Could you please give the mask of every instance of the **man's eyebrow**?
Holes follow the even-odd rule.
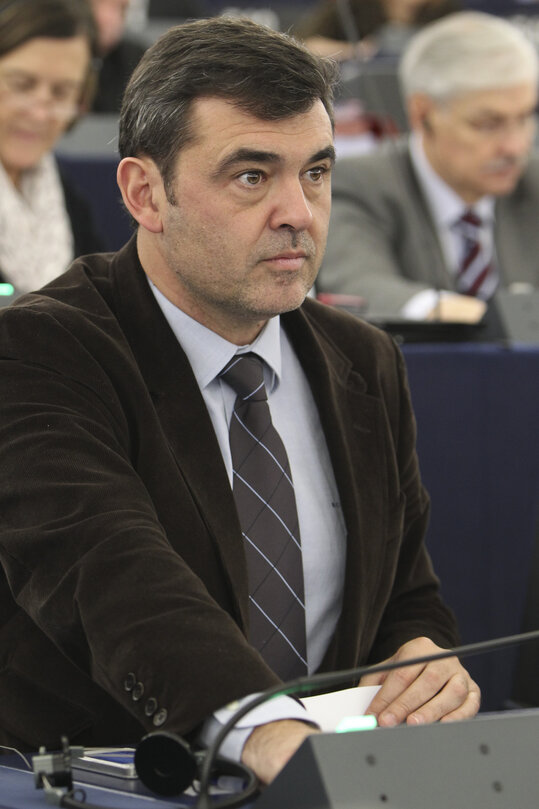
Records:
[[[274,164],[283,162],[283,157],[276,153],[264,150],[253,149],[246,147],[242,147],[224,158],[212,174],[216,178],[223,175],[234,166],[239,163]],[[336,156],[335,149],[331,144],[311,156],[306,162],[308,164],[328,159],[334,164]]]
[[[336,153],[335,149],[332,144],[320,150],[311,157],[307,162],[310,163],[318,162],[326,159],[330,160],[332,164],[335,163],[336,157]]]
[[[242,147],[237,150],[226,157],[220,162],[213,173],[213,177],[218,177],[224,174],[234,166],[239,163],[277,163],[282,161],[281,156],[272,152]]]

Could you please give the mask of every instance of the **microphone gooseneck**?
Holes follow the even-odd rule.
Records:
[[[214,763],[222,743],[237,722],[252,710],[263,703],[277,696],[288,696],[305,694],[314,690],[327,688],[358,680],[367,675],[387,672],[404,667],[428,663],[452,657],[467,657],[533,641],[539,639],[539,630],[508,636],[456,647],[433,654],[405,660],[360,667],[307,677],[303,677],[273,687],[261,693],[237,710],[223,726],[207,750],[200,771],[200,789],[195,809],[210,809],[214,806],[226,806],[223,802],[212,803],[209,793],[210,778]],[[236,798],[235,806],[241,805],[241,799]]]

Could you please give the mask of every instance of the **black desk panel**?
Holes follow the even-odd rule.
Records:
[[[423,478],[432,500],[432,514],[427,543],[442,584],[444,596],[456,612],[464,643],[520,632],[536,524],[539,511],[539,347],[523,346],[510,349],[493,345],[441,345],[405,345],[404,350],[418,427],[418,451]],[[483,709],[498,710],[510,696],[515,651],[505,651],[468,659],[467,665],[483,688]]]

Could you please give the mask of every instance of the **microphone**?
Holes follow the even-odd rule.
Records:
[[[169,732],[163,731],[144,735],[136,749],[134,759],[135,768],[142,783],[155,793],[166,796],[177,795],[186,790],[196,777],[199,763],[195,754],[187,743],[179,736]]]
[[[539,629],[533,631],[470,644],[411,659],[358,667],[350,669],[298,678],[278,685],[266,690],[238,709],[223,726],[206,752],[201,766],[199,795],[195,805],[196,809],[212,809],[213,805],[223,807],[230,805],[238,806],[244,803],[245,797],[240,795],[234,799],[234,803],[229,805],[226,801],[213,804],[210,799],[209,790],[210,779],[216,757],[223,741],[238,721],[256,707],[277,696],[305,694],[314,690],[320,690],[352,681],[356,682],[366,675],[387,672],[400,668],[421,664],[425,664],[450,657],[465,657],[522,644],[539,639]]]
[[[168,797],[180,795],[193,783],[198,776],[200,767],[206,758],[206,751],[194,751],[186,741],[178,735],[167,731],[157,731],[143,737],[135,750],[134,761],[136,772],[141,782],[154,793]],[[225,799],[221,798],[218,805],[222,808],[240,805],[256,796],[259,790],[258,780],[252,771],[242,763],[219,758],[215,754],[211,764],[211,771],[216,777],[225,776],[239,778],[246,782],[241,792]]]

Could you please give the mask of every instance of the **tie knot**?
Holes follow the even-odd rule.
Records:
[[[481,227],[483,223],[481,218],[472,210],[468,208],[462,215],[458,221],[464,224],[472,227],[477,228]]]
[[[241,355],[236,355],[223,370],[220,375],[233,389],[242,399],[252,401],[263,401],[267,399],[267,395],[264,382],[263,371],[263,362],[259,357],[252,353],[248,353]]]

